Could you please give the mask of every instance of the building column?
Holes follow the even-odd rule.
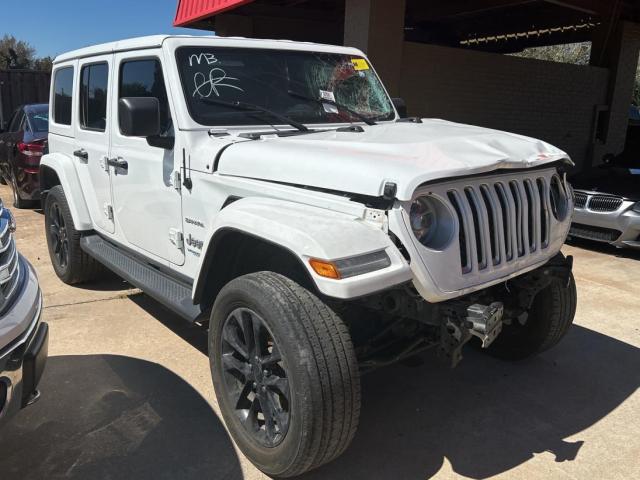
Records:
[[[630,106],[633,94],[640,51],[640,24],[628,22],[619,22],[614,28],[604,25],[595,33],[592,46],[591,65],[608,68],[610,72],[608,99],[608,111],[605,136],[606,140],[604,145],[597,145],[594,152],[594,163],[600,163],[602,155],[611,153],[615,155],[621,153],[625,146]]]
[[[361,49],[369,56],[391,95],[395,96],[399,95],[400,88],[406,4],[406,0],[345,0],[344,44]]]

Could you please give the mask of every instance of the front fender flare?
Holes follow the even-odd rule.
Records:
[[[279,246],[295,255],[304,266],[320,292],[325,295],[338,298],[353,298],[378,291],[411,280],[410,268],[387,234],[380,228],[374,227],[355,216],[297,203],[267,198],[245,198],[233,202],[218,213],[212,225],[208,239],[203,247],[204,255],[196,272],[193,292],[195,301],[206,273],[207,259],[215,249],[218,234],[227,230],[239,231]],[[393,264],[385,269],[341,280],[335,280],[317,276],[307,261],[311,258],[334,260],[360,255],[381,250],[387,251]]]
[[[59,153],[53,153],[43,156],[40,165],[40,173],[41,191],[44,195],[52,187],[43,183],[46,177],[43,173],[45,169],[50,169],[55,173],[61,185],[64,190],[76,230],[91,230],[93,226],[78,176],[73,161],[66,155]]]

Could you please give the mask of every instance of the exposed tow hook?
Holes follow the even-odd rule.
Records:
[[[474,335],[481,340],[483,349],[489,347],[501,332],[503,325],[504,305],[500,302],[495,302],[488,305],[474,304],[468,307],[460,302],[452,302],[442,311],[447,321],[442,324],[439,349],[439,354],[449,362],[451,367],[455,367],[462,359],[461,349]]]
[[[477,304],[472,305],[468,307],[466,320],[470,323],[469,330],[471,334],[479,338],[482,342],[482,348],[488,348],[502,331],[503,323],[504,305],[500,302],[494,302],[488,306]]]

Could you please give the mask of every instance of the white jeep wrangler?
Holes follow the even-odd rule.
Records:
[[[294,476],[334,459],[346,449],[356,430],[360,408],[359,373],[413,357],[432,346],[453,366],[461,359],[461,347],[470,341],[501,358],[519,359],[555,346],[572,323],[577,301],[570,260],[559,253],[569,228],[574,198],[563,171],[572,163],[564,152],[532,138],[433,119],[402,119],[364,53],[352,48],[280,41],[205,37],[155,36],[90,47],[59,56],[54,63],[50,105],[49,151],[40,164],[48,247],[53,265],[62,281],[72,284],[95,279],[104,265],[191,322],[208,322],[211,372],[220,408],[229,430],[242,451],[259,468],[272,476]]]

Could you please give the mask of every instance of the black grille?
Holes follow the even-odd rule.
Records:
[[[623,232],[613,229],[573,223],[570,229],[570,235],[593,240],[611,242],[619,238],[622,233]]]
[[[580,192],[575,192],[575,207],[578,208],[585,208],[587,201],[588,197],[587,194]]]
[[[588,206],[589,210],[600,212],[612,212],[617,210],[622,205],[623,201],[620,197],[616,197],[601,195],[595,195],[590,198]]]

